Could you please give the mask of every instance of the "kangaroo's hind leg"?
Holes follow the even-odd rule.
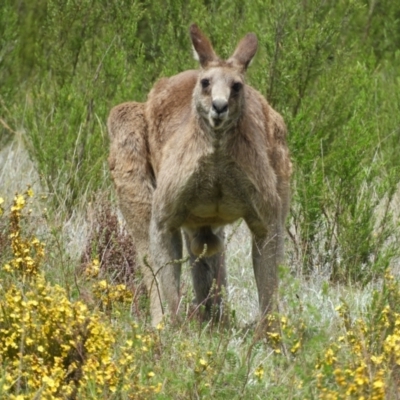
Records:
[[[143,103],[127,102],[113,108],[108,119],[108,129],[110,137],[110,145],[109,166],[118,197],[120,209],[125,219],[137,253],[137,261],[140,266],[149,295],[152,320],[154,325],[161,321],[163,313],[156,274],[151,268],[153,263],[150,257],[149,242],[149,231],[153,193],[155,186],[155,178],[149,160],[147,141],[147,126],[144,114],[144,107]],[[147,264],[143,261],[147,257]]]

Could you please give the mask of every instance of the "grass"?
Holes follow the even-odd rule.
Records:
[[[156,329],[151,329],[144,302],[139,314],[132,300],[132,291],[115,277],[115,265],[105,270],[95,257],[83,267],[81,256],[87,244],[82,238],[89,238],[89,220],[82,215],[64,217],[69,229],[62,226],[63,212],[42,215],[46,200],[37,195],[32,198],[26,192],[0,204],[4,213],[0,218],[3,236],[7,233],[12,250],[2,251],[0,327],[0,358],[3,368],[0,378],[0,394],[11,399],[55,398],[110,399],[186,398],[287,399],[398,398],[400,354],[400,285],[389,272],[383,282],[375,282],[365,286],[331,284],[328,276],[315,272],[306,278],[288,266],[281,268],[279,312],[275,317],[278,329],[267,333],[266,340],[257,340],[253,337],[257,306],[255,286],[251,270],[247,229],[242,226],[232,228],[228,249],[229,290],[227,295],[232,317],[230,328],[200,324],[194,319],[186,318],[181,327],[169,326],[168,321]],[[183,283],[184,303],[190,304],[192,297],[188,271],[186,267]],[[21,261],[22,254],[29,254],[29,262]],[[294,259],[288,242],[289,260]],[[9,217],[14,223],[7,227]],[[37,243],[46,242],[42,248]],[[82,229],[84,219],[87,225]]]

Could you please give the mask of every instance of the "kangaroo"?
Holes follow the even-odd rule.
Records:
[[[224,61],[217,56],[209,40],[196,25],[191,24],[190,35],[195,55],[200,64],[200,70],[189,70],[158,81],[150,92],[145,103],[129,102],[118,105],[111,110],[108,120],[110,143],[109,165],[119,201],[119,205],[137,250],[138,258],[149,294],[152,322],[155,327],[163,318],[165,304],[173,317],[177,316],[180,300],[180,277],[184,236],[192,267],[192,277],[197,305],[203,305],[204,317],[209,318],[222,308],[221,288],[227,285],[224,251],[224,226],[243,218],[252,233],[252,259],[257,288],[261,319],[273,310],[278,284],[278,265],[283,261],[284,225],[289,206],[290,194],[289,186],[292,166],[286,141],[286,127],[282,118],[255,89],[245,83],[245,73],[256,52],[258,43],[256,35],[250,32],[240,41],[231,57]]]

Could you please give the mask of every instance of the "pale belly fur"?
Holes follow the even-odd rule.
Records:
[[[213,230],[217,230],[220,227],[232,223],[243,216],[243,212],[242,207],[238,207],[238,203],[234,205],[227,202],[214,201],[209,203],[197,204],[191,208],[188,216],[182,226],[185,228],[193,229],[205,226],[210,226]]]

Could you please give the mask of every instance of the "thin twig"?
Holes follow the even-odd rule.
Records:
[[[14,134],[16,134],[18,133],[11,128],[9,126],[1,117],[0,120],[1,125],[3,125],[3,127],[9,131]]]

